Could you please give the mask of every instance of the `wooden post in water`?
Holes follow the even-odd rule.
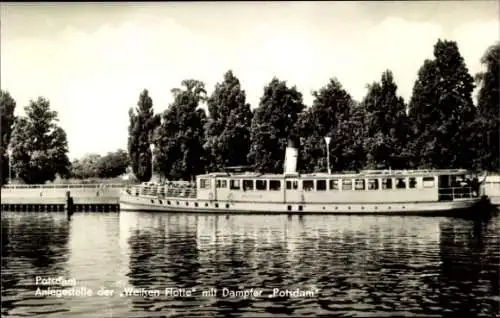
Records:
[[[66,211],[68,216],[71,216],[74,212],[74,202],[72,197],[71,196],[70,191],[67,191],[66,194]]]

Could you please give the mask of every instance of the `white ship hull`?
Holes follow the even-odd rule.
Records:
[[[320,214],[407,214],[415,213],[430,214],[441,214],[445,212],[453,213],[469,209],[481,202],[481,198],[476,198],[448,201],[424,202],[408,202],[364,203],[360,202],[346,203],[293,203],[252,202],[206,201],[202,200],[181,198],[170,198],[160,199],[152,197],[136,196],[129,195],[125,193],[120,197],[120,211],[144,211],[167,212],[221,213],[277,213]]]

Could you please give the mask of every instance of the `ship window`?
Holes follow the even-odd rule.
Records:
[[[298,189],[298,181],[296,180],[287,180],[286,183],[286,189],[291,190],[291,189],[296,190]]]
[[[276,191],[280,190],[281,186],[281,181],[277,180],[270,180],[269,185],[269,189],[272,190]]]
[[[230,180],[230,189],[233,190],[239,190],[240,188],[240,180]]]
[[[256,180],[256,190],[267,190],[267,180]]]
[[[383,179],[382,184],[382,189],[392,189],[392,179]]]
[[[326,180],[317,180],[316,183],[316,190],[319,191],[326,191]]]
[[[202,189],[206,189],[210,188],[210,179],[200,179],[200,188]]]
[[[339,188],[339,180],[329,180],[329,184],[330,190],[338,190]]]
[[[415,177],[411,177],[410,179],[409,177],[409,188],[411,189],[415,189],[417,186],[417,182]]]
[[[424,177],[423,180],[423,187],[426,188],[434,188],[435,186],[435,182],[434,177]]]
[[[365,180],[363,179],[356,179],[355,182],[355,189],[358,190],[364,190],[365,188]]]
[[[404,178],[397,178],[396,181],[396,188],[399,189],[405,189],[406,187],[406,183]]]
[[[368,189],[371,190],[378,190],[379,188],[379,180],[377,179],[368,179]]]
[[[342,190],[352,190],[352,180],[350,179],[346,179],[342,180]]]
[[[217,188],[227,188],[227,180],[217,180]]]
[[[314,188],[314,180],[303,180],[303,190],[308,191],[312,191]]]
[[[254,180],[243,180],[243,190],[246,191],[252,191],[254,188]]]

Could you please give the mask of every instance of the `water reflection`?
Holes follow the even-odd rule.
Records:
[[[277,315],[306,316],[431,316],[498,317],[500,248],[499,216],[487,220],[474,220],[446,218],[365,216],[348,216],[216,215],[172,214],[130,212],[117,214],[76,213],[69,221],[63,214],[2,213],[2,317],[22,316],[87,317],[178,317],[237,316],[248,317]],[[75,278],[79,285],[94,289],[105,287],[117,291],[116,297],[35,297],[33,284],[35,275],[48,276],[63,276]],[[184,296],[139,296],[119,297],[118,293],[129,287],[163,290],[167,288],[183,289]],[[235,291],[253,289],[263,291],[259,297],[230,297],[222,294],[223,289]],[[307,296],[279,295],[269,299],[274,289],[311,292]],[[217,295],[202,295],[213,288],[218,290]],[[186,291],[193,291],[192,296],[186,296]]]
[[[498,294],[498,228],[489,221],[489,227],[470,220],[457,219],[410,217],[312,216],[303,217],[234,215],[229,216],[204,215],[136,214],[142,224],[137,224],[129,239],[130,246],[129,283],[137,287],[151,287],[198,288],[191,298],[140,297],[133,300],[134,309],[146,311],[149,317],[154,311],[182,316],[198,313],[207,315],[250,314],[332,315],[405,314],[439,316],[443,313],[475,315],[479,314],[492,315],[498,312],[494,295]],[[264,290],[262,297],[245,299],[225,297],[221,294],[223,287],[233,290],[254,288]],[[296,290],[319,291],[312,297],[284,297],[268,298],[274,288]],[[200,291],[216,287],[219,292],[216,297],[202,296]],[[465,258],[468,276],[464,276],[461,263]],[[462,292],[462,297],[455,297],[458,290]]]
[[[443,282],[448,282],[448,286],[443,286],[439,295],[439,302],[445,302],[454,307],[454,314],[465,316],[487,315],[493,313],[499,314],[499,297],[493,297],[499,295],[500,259],[500,245],[498,235],[499,231],[498,224],[487,223],[482,220],[469,221],[463,220],[456,220],[452,223],[448,220],[440,224],[442,239],[440,243],[440,256],[442,261],[440,269],[440,277]]]
[[[66,303],[72,310],[64,316],[83,317],[94,317],[98,318],[115,316],[126,317],[130,304],[129,299],[117,296],[111,297],[98,296],[97,292],[102,288],[112,290],[116,293],[126,284],[128,263],[127,247],[120,244],[120,215],[116,213],[76,213],[71,217],[70,227],[71,235],[68,245],[70,249],[70,255],[67,265],[69,275],[77,281],[78,286],[93,290],[93,297],[66,297]]]
[[[2,212],[2,297],[2,317],[19,315],[30,316],[53,313],[60,314],[70,310],[61,298],[43,297],[35,295],[36,290],[35,281],[36,276],[47,277],[69,276],[65,266],[69,255],[68,242],[69,237],[68,222],[64,214],[26,213],[19,214],[7,212]]]

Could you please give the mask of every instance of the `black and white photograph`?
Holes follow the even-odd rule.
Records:
[[[1,223],[1,317],[151,318],[174,317],[500,317],[500,6],[497,0],[456,1],[238,1],[76,2],[4,2],[0,3]]]

